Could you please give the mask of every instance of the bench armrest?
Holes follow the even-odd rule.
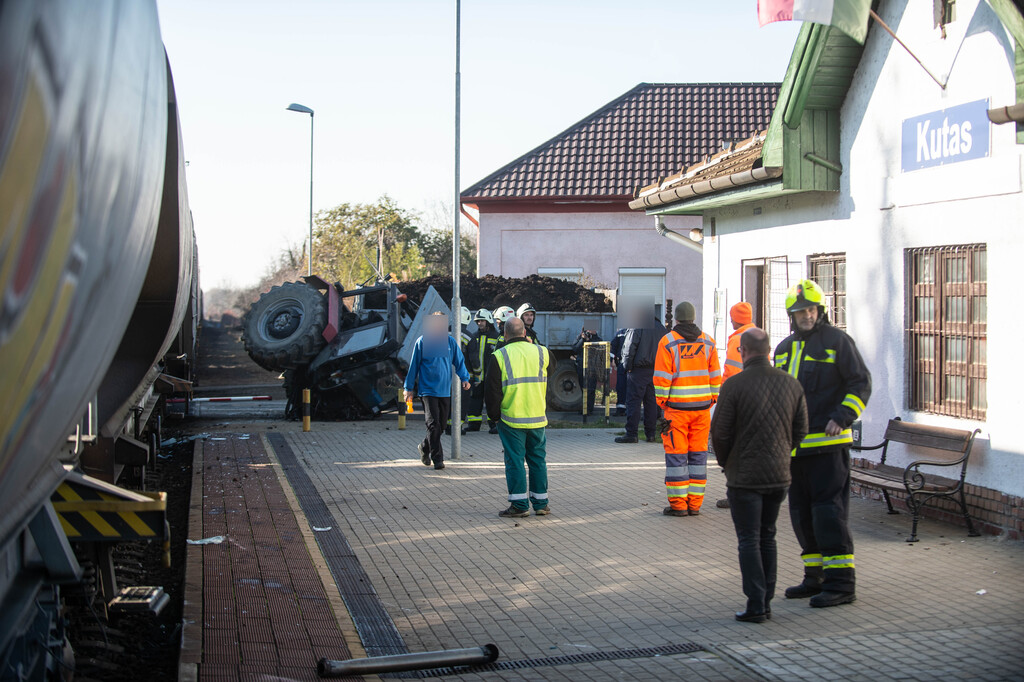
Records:
[[[886,446],[888,441],[884,441],[878,445],[870,446],[863,446],[859,447],[851,446],[850,450],[861,451],[867,451],[880,449]]]
[[[959,485],[962,485],[962,480],[964,471],[969,453],[965,453],[961,458],[951,461],[942,461],[918,460],[911,463],[904,469],[903,476],[904,483],[907,488],[908,492],[922,489],[926,484],[926,474],[919,470],[919,466],[935,466],[944,467],[961,466],[961,480]]]

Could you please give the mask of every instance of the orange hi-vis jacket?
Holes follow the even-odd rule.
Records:
[[[654,383],[656,401],[660,407],[666,410],[691,411],[709,409],[716,401],[723,380],[718,358],[715,341],[704,332],[695,341],[688,341],[676,331],[671,331],[660,340],[655,362]]]
[[[725,364],[723,368],[723,381],[736,374],[742,371],[743,367],[742,359],[739,350],[741,337],[744,332],[754,327],[754,324],[748,323],[738,328],[729,336],[727,348],[727,355]]]

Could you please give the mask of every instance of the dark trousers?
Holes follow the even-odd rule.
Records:
[[[585,377],[581,367],[577,367],[577,373],[579,384],[581,389],[586,385],[587,393],[587,410],[586,414],[590,415],[594,414],[594,410],[597,382],[596,374],[590,372],[585,385],[584,381]]]
[[[622,364],[616,364],[616,383],[617,401],[616,408],[626,405],[629,389],[629,383],[628,374]]]
[[[659,414],[659,409],[656,401],[653,382],[654,368],[639,368],[628,372],[628,392],[626,396],[626,424],[625,431],[627,437],[637,437],[642,408],[645,431],[647,438],[654,438],[656,433],[656,424]]]
[[[451,397],[421,396],[424,407],[427,435],[423,441],[424,447],[429,453],[432,460],[435,464],[443,461],[443,451],[441,443],[441,437],[448,422],[451,409]]]
[[[850,457],[848,448],[839,448],[823,453],[793,457],[791,461],[792,482],[789,492],[789,510],[794,531],[801,548],[801,555],[804,563],[805,581],[821,583],[822,590],[849,593],[855,592],[854,547],[848,524],[850,485]]]
[[[769,609],[775,590],[777,575],[776,523],[782,503],[786,497],[786,489],[758,490],[728,487],[727,496],[738,540],[738,551],[743,591],[747,599],[746,611],[750,613],[762,613]]]

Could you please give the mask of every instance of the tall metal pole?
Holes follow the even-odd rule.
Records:
[[[310,198],[309,221],[308,263],[308,275],[312,276],[312,261],[313,239],[313,153],[314,147],[313,143],[314,125],[314,114],[310,110],[311,132],[310,157]]]
[[[461,28],[461,0],[456,0],[455,88],[454,194],[453,217],[453,256],[452,267],[453,287],[452,310],[453,322],[452,327],[461,343],[461,310],[460,273],[460,207],[461,203],[460,190],[460,123],[461,89],[460,58]],[[460,458],[461,450],[461,434],[462,392],[459,378],[453,372],[452,447],[452,459],[456,460]]]

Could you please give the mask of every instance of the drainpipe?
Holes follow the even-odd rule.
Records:
[[[1024,103],[994,108],[988,110],[987,114],[990,121],[995,124],[1003,124],[1013,122],[1024,123]]]
[[[678,233],[665,227],[661,216],[655,216],[655,229],[661,235],[675,242],[693,250],[700,254],[703,254],[703,246],[698,242],[692,240],[688,237]]]

